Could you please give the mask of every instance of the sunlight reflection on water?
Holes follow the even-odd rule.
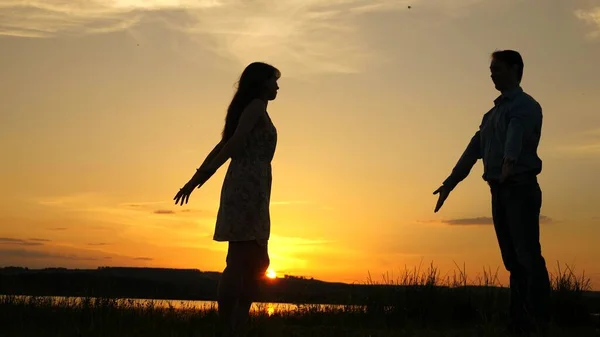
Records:
[[[32,301],[40,305],[72,306],[87,303],[92,306],[101,306],[105,305],[120,308],[146,308],[150,307],[167,308],[177,310],[195,310],[216,311],[217,307],[217,301],[176,300],[117,298],[113,299],[101,298],[68,297],[50,296],[3,295],[2,295],[0,295],[0,304],[17,302],[26,303]],[[259,303],[253,303],[251,310],[254,314],[265,314],[269,316],[280,314],[295,312],[320,312],[325,311],[330,313],[343,311],[362,312],[366,312],[366,306],[356,305],[305,304],[279,303]],[[600,313],[590,313],[592,317],[600,318]]]
[[[176,309],[183,310],[217,310],[217,302],[213,301],[179,300],[153,299],[136,299],[128,298],[112,299],[73,297],[47,296],[0,295],[0,301],[5,301],[10,298],[19,301],[33,301],[50,305],[63,306],[67,306],[79,304],[89,301],[93,304],[99,306],[104,304],[111,305],[118,307],[128,307],[139,308],[151,306],[155,307]],[[251,311],[258,314],[265,314],[269,316],[279,313],[303,311],[341,310],[349,306],[335,305],[312,304],[272,303],[263,303],[259,302],[252,305]]]

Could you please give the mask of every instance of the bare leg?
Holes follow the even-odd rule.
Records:
[[[252,302],[245,300],[240,300],[235,310],[234,318],[235,320],[235,329],[236,337],[244,336],[247,329],[250,313]]]
[[[236,310],[235,317],[236,337],[240,337],[245,336],[250,316],[250,311],[252,304],[259,296],[260,284],[264,276],[269,264],[269,259],[266,245],[262,245],[257,242],[249,242],[248,255],[249,259],[245,269],[241,292]]]
[[[218,300],[218,316],[217,337],[234,337],[234,313],[237,306],[237,302],[232,299],[230,300]]]
[[[254,261],[252,263],[244,272],[244,274],[241,292],[236,310],[234,314],[235,324],[237,336],[235,337],[240,337],[244,336],[247,329],[248,323],[250,316],[250,311],[253,301],[256,297],[259,286],[259,276]]]
[[[219,283],[218,294],[218,324],[217,328],[219,337],[229,337],[233,336],[234,328],[234,315],[238,302],[235,289],[236,289],[236,274],[228,265],[223,272]]]
[[[217,296],[218,302],[218,319],[217,328],[218,332],[217,336],[222,337],[233,337],[235,334],[235,320],[239,299],[242,291],[244,272],[244,268],[243,251],[240,251],[240,244],[235,242],[230,241],[226,261],[227,265],[223,272],[219,283]]]

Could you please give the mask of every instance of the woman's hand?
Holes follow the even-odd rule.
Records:
[[[196,187],[196,184],[192,183],[192,181],[190,181],[181,188],[177,193],[174,198],[176,206],[178,204],[182,205],[187,203],[191,194]]]
[[[190,194],[192,193],[195,188],[199,188],[214,174],[216,170],[211,169],[199,168],[194,175],[178,192],[174,198],[176,204],[182,205],[188,202]]]

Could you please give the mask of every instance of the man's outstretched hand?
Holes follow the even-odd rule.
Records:
[[[444,203],[450,193],[450,188],[447,186],[441,185],[438,189],[433,192],[434,195],[439,194],[438,200],[435,208],[434,212],[437,213]]]

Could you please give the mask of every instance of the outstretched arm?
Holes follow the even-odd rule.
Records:
[[[210,162],[206,165],[206,169],[210,172],[213,172],[217,170],[230,158],[241,150],[249,133],[260,119],[264,116],[266,109],[264,102],[256,99],[247,106],[242,113],[238,124],[233,135],[222,147]]]
[[[200,186],[210,178],[232,155],[241,150],[248,135],[252,129],[264,114],[266,110],[264,102],[257,100],[253,100],[243,111],[235,131],[231,138],[226,142],[221,141],[209,154],[201,166],[187,184],[177,192],[174,198],[176,204],[182,205],[188,202],[190,195],[195,188]]]
[[[453,169],[450,175],[442,184],[452,190],[463,180],[468,176],[472,168],[481,156],[480,131],[477,131],[471,139],[468,145],[460,158]]]
[[[190,183],[198,187],[205,183],[215,172],[208,169],[209,165],[214,159],[221,150],[223,148],[224,142],[221,140],[213,149],[207,156],[201,166],[197,170],[193,177],[190,179]]]

